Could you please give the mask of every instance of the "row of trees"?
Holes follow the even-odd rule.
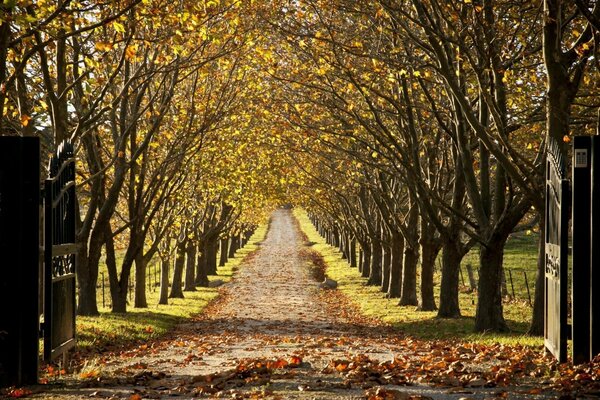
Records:
[[[544,177],[546,148],[552,141],[566,153],[573,126],[579,134],[594,134],[598,126],[597,18],[600,12],[597,2],[547,0],[540,2],[505,0],[444,1],[382,0],[371,2],[309,0],[289,3],[269,22],[281,38],[274,46],[282,62],[272,72],[272,79],[279,83],[280,118],[298,134],[290,136],[290,149],[313,160],[302,165],[309,189],[300,192],[316,223],[355,265],[353,246],[360,248],[362,274],[392,297],[399,297],[402,305],[418,304],[423,311],[437,309],[439,317],[460,317],[458,298],[459,266],[463,257],[474,246],[480,247],[479,282],[475,328],[479,331],[507,331],[502,309],[501,280],[504,246],[513,231],[533,228],[540,233],[540,255],[531,333],[543,333],[544,221]],[[441,294],[438,306],[433,295],[433,266],[440,252],[442,261]],[[420,266],[421,286],[417,292],[417,270]]]
[[[500,288],[504,245],[513,231],[533,227],[540,233],[540,261],[531,333],[540,333],[543,327],[544,159],[550,141],[566,153],[571,130],[592,134],[598,129],[598,45],[600,6],[592,0],[530,2],[523,0],[378,0],[373,2],[308,0],[251,2],[219,0],[169,2],[165,0],[47,1],[13,0],[0,4],[0,134],[40,135],[48,151],[67,137],[76,143],[79,177],[79,313],[97,314],[96,293],[99,263],[104,254],[108,269],[114,311],[126,311],[127,280],[133,274],[137,283],[135,306],[145,307],[145,266],[152,257],[161,257],[165,277],[174,264],[174,280],[189,288],[206,282],[220,238],[235,237],[257,223],[271,205],[287,202],[306,206],[319,224],[373,283],[405,304],[417,304],[424,310],[438,309],[440,317],[459,317],[458,285],[460,261],[473,246],[481,248],[476,330],[506,330]],[[441,298],[436,305],[432,290],[433,262],[441,253],[442,267]],[[361,260],[352,260],[355,246],[360,250]],[[418,267],[422,278],[419,292],[416,287]]]
[[[192,1],[136,0],[99,2],[61,0],[57,2],[33,1],[4,1],[0,6],[0,116],[0,134],[39,135],[47,152],[66,138],[76,143],[78,198],[78,313],[85,315],[98,315],[96,293],[100,262],[107,263],[113,312],[126,312],[129,277],[135,276],[135,307],[146,307],[146,266],[153,257],[160,257],[162,266],[161,303],[208,283],[207,275],[216,272],[217,247],[230,238],[232,253],[253,227],[264,219],[265,211],[281,191],[278,177],[269,171],[268,152],[262,151],[257,108],[264,97],[259,85],[257,62],[252,45],[257,34],[252,17],[259,7],[236,1]],[[170,293],[168,279],[173,275]],[[229,251],[222,251],[224,262]]]

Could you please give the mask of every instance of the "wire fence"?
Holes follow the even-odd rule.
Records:
[[[503,297],[507,300],[523,300],[533,307],[533,298],[535,290],[535,274],[528,270],[521,268],[512,268],[508,269],[504,269],[501,278],[501,287]],[[459,272],[461,287],[468,292],[476,293],[479,279],[478,273],[478,269],[469,264],[461,265]]]

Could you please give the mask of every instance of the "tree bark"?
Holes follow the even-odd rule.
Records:
[[[505,332],[509,330],[503,316],[503,311],[501,287],[501,279],[500,275],[502,267],[503,257],[503,252],[506,240],[499,239],[495,241],[489,241],[487,246],[481,246],[480,253],[480,267],[478,287],[478,300],[475,321],[475,330],[479,332],[483,332],[491,329],[497,332]]]
[[[240,241],[239,240],[239,235],[234,233],[231,237],[229,249],[229,255],[228,253],[229,258],[234,258],[236,253],[239,248]]]
[[[384,293],[388,293],[389,290],[391,271],[392,256],[390,247],[384,244],[382,249],[383,253],[382,268],[382,283],[381,288]]]
[[[197,245],[193,240],[189,240],[186,249],[186,257],[185,276],[185,280],[184,291],[196,291],[195,282],[196,255],[197,249]]]
[[[391,238],[391,261],[389,285],[387,292],[390,298],[398,298],[401,296],[402,286],[403,264],[404,244],[404,237],[398,232],[393,232]]]
[[[96,285],[98,278],[98,268],[101,256],[101,252],[104,241],[104,236],[100,229],[94,229],[91,233],[89,243],[85,244],[82,243],[82,238],[78,236],[78,242],[81,246],[79,252],[76,278],[78,282],[78,303],[77,314],[84,316],[95,316],[99,315],[96,294]]]
[[[227,237],[220,239],[220,249],[219,266],[225,266],[227,262],[228,258],[228,245],[229,241]]]
[[[433,311],[437,310],[434,294],[434,284],[433,280],[434,276],[435,262],[437,258],[440,248],[438,244],[428,240],[422,241],[421,248],[422,257],[421,264],[421,293],[419,307],[419,311]]]
[[[186,242],[185,241],[177,243],[176,256],[173,276],[173,280],[169,297],[172,298],[184,298],[182,283],[183,273],[185,261],[185,256]]]
[[[208,287],[209,282],[208,277],[208,254],[209,250],[207,241],[202,241],[200,246],[201,250],[199,258],[198,256],[197,264],[196,285],[203,287]]]
[[[344,231],[341,231],[340,236],[340,246],[341,258],[347,260],[348,258],[348,251],[347,236]]]
[[[380,240],[376,239],[377,240],[371,240],[371,260],[368,283],[369,285],[380,286],[382,285],[382,246]]]
[[[442,248],[442,270],[440,292],[440,301],[437,316],[441,318],[461,318],[459,302],[459,270],[461,261],[463,256],[457,248],[456,240],[460,240],[457,234],[450,236],[450,240],[445,241]]]
[[[363,260],[361,274],[362,277],[367,278],[370,276],[371,256],[371,245],[369,242],[363,249]]]
[[[414,305],[418,305],[416,285],[416,275],[418,260],[418,251],[414,248],[410,247],[406,247],[404,252],[403,275],[402,292],[399,305],[403,306]]]
[[[135,258],[135,285],[134,308],[148,308],[146,293],[146,276],[147,278],[146,264],[144,260],[143,252],[139,250]]]
[[[219,243],[218,237],[214,237],[207,241],[208,245],[207,262],[207,271],[208,275],[217,275],[217,255]]]
[[[356,268],[357,266],[356,241],[353,237],[352,239],[349,239],[350,246],[349,251],[350,267],[352,268]]]
[[[167,305],[168,303],[169,275],[170,265],[170,258],[166,257],[161,259],[160,285],[160,292],[158,304]]]
[[[99,313],[97,305],[97,301],[95,300],[96,294],[96,285],[93,280],[83,279],[79,279],[78,290],[78,296],[79,300],[77,306],[78,304],[77,314],[84,316],[95,316],[99,315]]]
[[[359,246],[358,255],[358,260],[357,266],[360,273],[362,274],[363,265],[364,261],[364,253],[362,249],[363,248]]]

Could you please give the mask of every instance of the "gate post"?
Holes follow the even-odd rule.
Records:
[[[592,149],[592,138],[588,136],[575,136],[573,143],[572,183],[573,206],[572,211],[572,266],[572,355],[574,364],[586,363],[590,358],[590,297],[591,289],[590,285],[591,229],[592,225],[590,215],[592,211],[591,195]]]
[[[0,281],[0,386],[33,384],[37,382],[38,373],[39,307],[38,301],[39,289],[39,276],[40,196],[40,143],[38,137],[0,137],[0,252],[2,259],[0,270],[2,277]]]
[[[596,136],[592,138],[591,177],[591,205],[592,203],[591,216],[592,226],[591,233],[591,237],[590,282],[590,320],[589,337],[591,350],[590,359],[591,359],[600,353],[600,251],[600,151],[600,136]],[[593,332],[597,332],[594,336]]]

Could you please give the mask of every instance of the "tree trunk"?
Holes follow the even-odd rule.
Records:
[[[383,245],[382,252],[383,250],[382,273],[382,283],[381,288],[384,293],[388,293],[389,289],[390,279],[391,272],[390,274],[392,259],[391,249],[388,245]]]
[[[79,301],[78,302],[77,314],[84,316],[95,316],[99,315],[96,298],[96,284],[91,280],[83,279],[79,279],[78,297]]]
[[[228,258],[228,245],[229,241],[227,237],[220,239],[220,249],[219,266],[225,266],[227,262]]]
[[[343,230],[340,234],[340,246],[341,258],[344,259],[348,259],[348,253],[347,236]]]
[[[78,255],[78,270],[76,276],[78,283],[78,303],[77,314],[84,316],[95,316],[99,315],[96,294],[96,285],[98,278],[98,265],[101,253],[101,242],[99,242],[100,247],[98,249],[94,244],[92,240],[89,246],[82,245]],[[96,266],[93,266],[94,262]]]
[[[214,237],[216,238],[211,238],[208,242],[209,246],[207,256],[207,267],[208,267],[207,271],[208,275],[217,275],[217,255],[219,243],[218,237]]]
[[[390,273],[389,286],[387,291],[390,298],[398,298],[401,296],[402,286],[403,263],[404,245],[404,237],[398,232],[393,232],[391,238],[391,254],[392,258],[391,262]]]
[[[127,297],[131,289],[129,284],[130,272],[130,268],[122,269],[120,278],[117,273],[117,263],[114,244],[114,239],[110,227],[107,227],[105,234],[106,266],[108,271],[110,286],[110,293],[112,305],[111,313],[126,313],[128,304]]]
[[[352,239],[349,239],[350,246],[349,251],[350,267],[352,268],[356,268],[357,266],[356,242],[356,241],[353,237]]]
[[[363,249],[363,258],[361,274],[362,277],[367,278],[370,276],[371,254],[371,248],[370,244],[367,244]]]
[[[368,282],[369,285],[380,286],[382,285],[382,248],[381,241],[377,240],[371,240],[371,259],[370,272]]]
[[[202,241],[200,246],[201,250],[200,255],[198,258],[197,263],[196,286],[207,287],[209,283],[208,278],[208,245],[206,240]]]
[[[435,262],[440,248],[437,244],[428,240],[422,242],[421,247],[422,256],[421,265],[421,295],[419,307],[419,311],[433,311],[437,310],[434,295],[434,284],[433,280],[434,276]]]
[[[239,243],[240,243],[239,239],[239,235],[235,234],[231,236],[231,237],[229,249],[229,255],[228,253],[229,258],[234,258],[236,252],[239,248]]]
[[[473,291],[477,289],[477,281],[475,278],[473,268],[471,264],[467,262],[466,267],[469,284],[469,288]]]
[[[442,270],[440,292],[440,302],[437,316],[441,318],[461,318],[459,302],[459,271],[460,265],[463,255],[458,250],[456,241],[460,240],[457,233],[443,244],[442,253]]]
[[[146,295],[146,264],[144,260],[143,253],[142,251],[138,251],[138,253],[135,258],[135,285],[134,308],[146,308],[148,307]]]
[[[190,240],[188,243],[186,250],[185,280],[184,291],[196,291],[195,282],[195,269],[197,246],[194,241]]]
[[[402,292],[399,305],[403,306],[414,305],[418,305],[416,285],[416,276],[418,260],[418,249],[406,246],[404,254],[403,275]]]
[[[171,287],[170,298],[184,298],[182,287],[182,283],[183,273],[185,261],[185,257],[186,241],[182,242],[178,242],[177,244],[175,266],[174,265],[173,281]]]
[[[340,235],[339,229],[337,227],[333,229],[333,233],[332,238],[333,242],[333,246],[341,250]]]
[[[484,332],[489,330],[497,332],[504,332],[509,330],[503,316],[503,311],[501,287],[501,274],[504,247],[506,240],[500,239],[493,241],[489,241],[487,246],[481,246],[480,251],[480,260],[478,290],[478,300],[475,321],[475,330],[478,332]]]
[[[540,224],[539,222],[540,232],[538,250],[537,272],[535,286],[534,301],[532,315],[532,320],[528,330],[528,335],[539,336],[544,335],[544,324],[545,290],[545,227],[543,218],[540,218]]]
[[[364,253],[361,245],[360,247],[359,245],[358,256],[358,261],[357,268],[358,266],[358,271],[362,274],[363,265],[364,261]]]
[[[112,305],[111,312],[119,314],[120,313],[127,313],[127,291],[121,291],[116,293],[111,293],[111,297]]]
[[[159,300],[158,304],[162,304],[164,305],[168,304],[169,275],[170,265],[170,260],[167,256],[166,258],[161,258],[160,286],[160,291]]]

